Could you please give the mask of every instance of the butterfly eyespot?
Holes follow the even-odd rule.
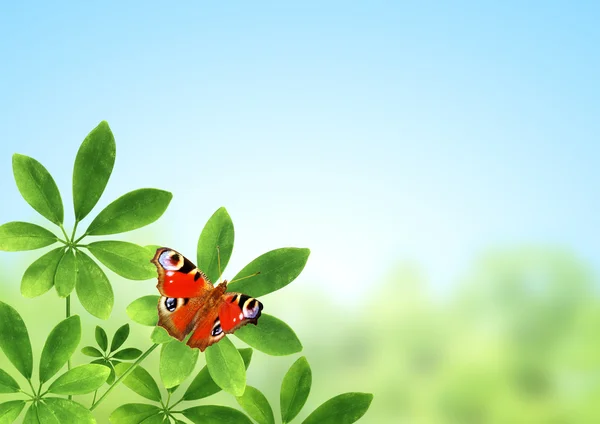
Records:
[[[175,310],[177,306],[177,299],[175,298],[166,298],[164,304],[166,309],[170,312],[176,311]]]
[[[244,317],[250,319],[254,319],[259,317],[263,308],[262,304],[258,300],[253,298],[249,298],[246,302],[243,307],[243,313]]]
[[[170,271],[175,271],[180,270],[184,262],[182,256],[176,252],[167,250],[160,255],[158,260],[164,269]]]
[[[215,337],[223,333],[223,331],[219,321],[217,319],[217,321],[213,327],[211,334],[214,338]]]

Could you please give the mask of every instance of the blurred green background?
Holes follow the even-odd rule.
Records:
[[[35,157],[49,169],[61,190],[69,228],[72,165],[79,143],[100,120],[108,120],[117,141],[116,167],[103,197],[81,229],[109,202],[134,188],[155,187],[173,191],[173,202],[159,222],[118,239],[173,247],[192,259],[202,226],[218,207],[226,206],[236,226],[236,246],[225,276],[230,278],[255,256],[283,246],[311,247],[312,255],[297,282],[263,299],[265,311],[286,321],[297,331],[313,371],[313,389],[300,419],[331,396],[350,390],[376,394],[364,423],[591,423],[600,421],[600,323],[598,217],[600,106],[599,5],[595,2],[451,2],[314,2],[231,2],[227,4],[186,2],[169,5],[157,2],[54,3],[28,2],[0,4],[0,182],[3,194],[0,223],[17,220],[45,223],[21,198],[12,178],[11,155],[16,152]],[[64,315],[64,303],[51,293],[30,301],[20,297],[19,286],[24,269],[42,252],[0,254],[0,299],[16,307],[29,325],[36,361],[48,333]],[[101,324],[111,333],[128,320],[124,307],[139,296],[156,293],[155,281],[129,282],[108,271],[117,298],[110,321],[93,319],[75,302],[72,309],[83,316],[83,346],[94,342],[93,326]],[[297,356],[276,358],[255,352],[247,381],[265,392],[277,414],[280,380]],[[121,403],[143,400],[121,386],[96,410],[99,422]],[[148,348],[150,329],[133,325],[129,347]],[[220,394],[197,403],[236,404],[230,396]],[[147,360],[147,368],[157,376],[158,352]],[[0,368],[12,367],[0,354]]]

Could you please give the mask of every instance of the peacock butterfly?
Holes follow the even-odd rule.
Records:
[[[191,333],[187,343],[191,348],[198,348],[202,351],[242,326],[252,322],[255,326],[264,306],[258,300],[244,294],[226,292],[227,280],[215,286],[209,281],[207,276],[190,261],[175,250],[163,247],[158,249],[151,262],[156,265],[158,272],[158,282],[157,287],[161,295],[158,304],[159,326],[163,327],[174,338],[182,340]]]

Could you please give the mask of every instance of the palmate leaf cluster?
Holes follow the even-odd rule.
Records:
[[[21,295],[31,298],[42,295],[54,287],[59,297],[68,297],[74,289],[82,306],[91,314],[102,319],[109,318],[114,302],[114,295],[108,277],[89,254],[115,273],[132,280],[143,280],[155,277],[155,268],[147,261],[148,251],[142,247],[125,241],[94,241],[88,244],[82,243],[86,237],[117,234],[140,228],[157,220],[164,213],[173,196],[167,191],[151,188],[138,189],[125,194],[108,205],[95,217],[81,236],[77,237],[76,230],[80,222],[86,218],[96,205],[105,189],[114,166],[116,147],[113,135],[107,123],[102,121],[83,141],[76,156],[73,172],[73,203],[75,222],[70,237],[64,227],[64,208],[59,190],[52,176],[42,164],[31,157],[15,154],[12,161],[14,178],[21,194],[30,206],[55,226],[51,230],[32,223],[15,221],[0,226],[0,251],[20,251],[37,249],[57,244],[62,244],[46,253],[31,264],[24,273],[21,284]],[[62,236],[57,236],[53,230],[61,230]]]
[[[89,423],[96,422],[91,412],[80,404],[69,399],[60,398],[55,395],[79,395],[93,392],[103,385],[109,376],[110,370],[106,366],[93,364],[81,365],[68,370],[51,381],[56,374],[63,368],[76,350],[81,338],[80,316],[74,315],[60,322],[49,334],[40,357],[38,372],[38,389],[35,389],[32,381],[34,360],[31,344],[26,326],[18,312],[7,304],[0,302],[0,348],[19,373],[28,381],[31,391],[22,388],[12,376],[0,368],[0,393],[22,393],[29,397],[25,400],[13,400],[0,404],[0,423],[10,423],[17,419],[23,410],[28,405],[23,422],[28,424]],[[43,390],[47,382],[50,386]]]
[[[119,350],[129,336],[130,330],[129,324],[125,324],[116,330],[109,347],[107,332],[102,327],[97,326],[95,330],[95,338],[98,347],[90,346],[84,347],[81,351],[84,355],[95,358],[97,358],[90,363],[104,365],[110,369],[110,374],[106,382],[110,385],[114,384],[116,374],[115,367],[125,361],[131,361],[140,357],[143,352],[136,348],[124,348]]]
[[[52,330],[41,354],[37,382],[33,382],[33,354],[26,326],[16,310],[0,301],[0,348],[28,384],[29,389],[20,384],[6,371],[0,369],[0,393],[21,393],[27,398],[0,403],[0,424],[14,422],[24,412],[24,423],[96,423],[92,412],[120,382],[151,403],[123,404],[110,415],[110,422],[117,424],[154,423],[275,423],[275,418],[269,402],[259,389],[247,384],[246,375],[254,350],[275,356],[293,355],[302,351],[302,344],[292,328],[280,319],[263,313],[257,326],[248,325],[237,330],[235,336],[250,347],[237,348],[228,337],[207,348],[205,355],[206,364],[187,385],[186,381],[194,374],[200,352],[173,338],[162,328],[157,326],[157,295],[147,295],[133,301],[127,308],[128,315],[134,322],[152,327],[150,347],[143,351],[135,347],[124,347],[130,332],[129,324],[122,325],[111,338],[100,325],[95,328],[96,346],[83,346],[81,353],[93,359],[88,364],[71,367],[70,361],[80,342],[81,326],[79,316],[69,316],[70,297],[74,290],[85,311],[99,318],[108,319],[113,306],[113,291],[107,276],[93,258],[120,276],[136,280],[156,278],[156,269],[149,261],[159,246],[152,245],[144,247],[128,242],[109,240],[82,242],[87,237],[126,232],[152,223],[164,213],[171,199],[171,194],[163,190],[144,188],[127,193],[104,208],[88,225],[84,233],[77,237],[77,226],[89,216],[103,193],[113,169],[116,149],[112,133],[106,122],[101,122],[84,140],[77,154],[73,174],[73,202],[75,222],[69,236],[64,227],[64,211],[60,193],[50,173],[35,159],[18,154],[13,157],[13,171],[18,188],[26,201],[54,226],[49,229],[32,223],[12,222],[0,226],[0,250],[10,251],[29,250],[62,244],[43,255],[27,268],[21,281],[21,293],[26,297],[40,296],[54,287],[59,296],[67,299],[67,317]],[[288,285],[302,272],[310,253],[308,249],[286,247],[270,251],[252,261],[234,276],[228,290],[261,298]],[[234,225],[225,208],[220,208],[209,219],[199,237],[197,251],[197,264],[213,282],[218,282],[232,255],[234,242]],[[311,371],[306,358],[300,357],[283,378],[280,399],[282,424],[296,418],[306,402],[312,383]],[[332,398],[310,414],[304,423],[351,423],[359,419],[369,407],[372,395],[360,393],[348,393]],[[222,390],[235,396],[243,411],[218,405],[198,405],[197,401],[216,394]],[[160,346],[159,372],[160,382],[140,363]],[[94,399],[88,408],[71,397],[94,392]],[[96,401],[99,391],[106,383],[108,387]],[[56,377],[66,364],[68,370]]]

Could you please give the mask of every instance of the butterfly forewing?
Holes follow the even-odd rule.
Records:
[[[203,273],[190,261],[182,255],[174,250],[167,248],[158,249],[152,261],[156,265],[158,272],[158,281],[157,288],[162,295],[172,298],[184,298],[201,297],[206,291],[211,290],[213,286],[204,273]]]

